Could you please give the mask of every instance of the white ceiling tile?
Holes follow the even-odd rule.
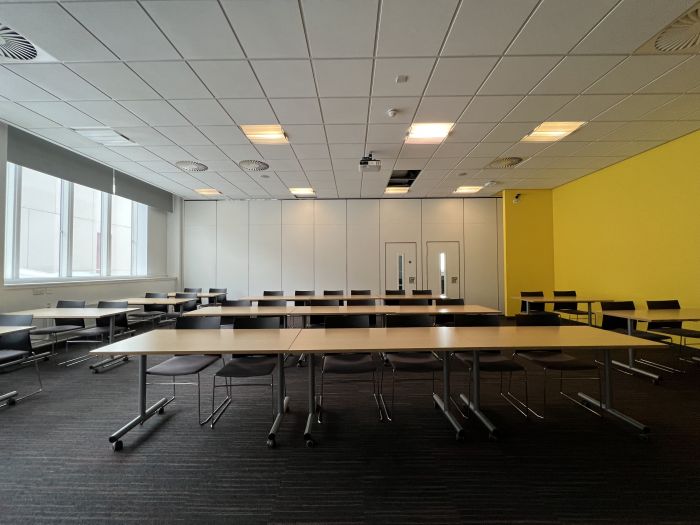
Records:
[[[695,0],[666,0],[662,2],[655,0],[624,0],[574,49],[574,53],[581,54],[587,54],[632,53],[640,46],[666,25],[692,6]]]
[[[249,141],[237,126],[198,126],[199,130],[216,145],[237,144],[249,144]]]
[[[539,157],[566,156],[576,154],[584,148],[591,144],[595,144],[596,143],[578,142],[573,142],[561,141],[551,144],[549,144],[548,147],[538,154]]]
[[[365,151],[368,153],[372,153],[376,158],[383,159],[387,159],[396,158],[402,146],[402,142],[396,143],[390,143],[368,142],[365,146]],[[355,157],[359,160],[360,157]]]
[[[35,64],[9,65],[5,66],[14,72],[63,100],[105,100],[106,96],[62,64]]]
[[[202,145],[204,146],[186,146],[183,148],[197,160],[204,162],[211,161],[228,161],[229,159],[218,147],[214,146]]]
[[[172,145],[167,145],[165,146],[149,146],[145,149],[147,149],[163,159],[170,162],[175,162],[180,160],[184,160],[188,159],[189,155],[187,152],[178,146]]]
[[[652,111],[643,116],[644,120],[675,120],[691,118],[693,113],[700,110],[700,94],[687,94],[676,98]]]
[[[434,56],[438,53],[458,3],[457,0],[434,0],[427,2],[420,0],[383,0],[379,24],[379,29],[377,45],[377,56],[387,57],[406,56]]]
[[[167,37],[185,59],[209,58],[213,59],[222,58],[242,58],[243,54],[220,7],[217,2],[205,2],[190,0],[161,0],[153,1],[149,0],[141,3]]]
[[[309,56],[297,0],[224,0],[222,4],[247,56],[251,58],[300,58]]]
[[[80,135],[69,129],[63,128],[54,128],[50,129],[37,129],[33,131],[49,140],[51,140],[69,148],[88,147],[94,147],[98,144]]]
[[[479,169],[483,168],[489,164],[493,159],[492,155],[488,157],[467,157],[458,164],[455,169],[460,170],[468,170]]]
[[[484,139],[487,142],[516,142],[520,140],[534,129],[541,122],[521,122],[517,123],[501,123],[497,125],[493,129]]]
[[[417,122],[455,122],[461,114],[471,97],[423,97],[420,104],[414,120]]]
[[[586,142],[600,139],[621,126],[623,123],[613,122],[590,122],[562,140],[566,142]]]
[[[210,93],[190,68],[186,62],[132,62],[128,65],[147,82],[155,90],[166,99],[196,99],[211,98]]]
[[[23,105],[39,114],[64,126],[72,128],[79,127],[98,127],[102,125],[99,121],[93,119],[84,113],[64,102],[56,101],[58,102],[24,102]]]
[[[9,70],[0,66],[0,95],[10,100],[17,101],[46,101],[57,100],[54,96]]]
[[[166,102],[161,100],[150,100],[146,101],[124,101],[119,103],[151,126],[169,126],[188,125],[187,120],[170,105]]]
[[[415,59],[405,58],[396,58],[392,59],[375,59],[375,68],[372,89],[372,96],[418,96],[422,95],[435,60],[431,58],[419,58]],[[397,76],[407,76],[407,81],[403,83],[396,83]]]
[[[643,115],[676,98],[677,95],[648,94],[646,95],[631,95],[613,107],[596,117],[596,121],[626,121],[639,119]]]
[[[330,170],[332,167],[330,159],[304,159],[299,161],[302,167],[305,171],[310,170]]]
[[[354,177],[359,175],[358,168],[360,157],[350,158],[331,158],[335,174],[337,175],[340,172],[346,172],[350,174]],[[393,165],[394,160],[388,160],[385,158],[381,158],[384,166],[388,165],[389,166]],[[378,156],[374,157],[378,159]]]
[[[478,93],[488,95],[526,94],[556,65],[561,57],[545,56],[534,56],[518,57],[506,56],[500,60]]]
[[[220,148],[224,151],[229,158],[236,162],[240,162],[242,160],[265,160],[262,156],[253,146],[247,145],[222,145]]]
[[[436,158],[444,158],[463,157],[469,153],[477,144],[474,142],[445,142],[441,145],[440,145],[434,156]]]
[[[278,119],[281,124],[318,124],[322,123],[321,114],[318,99],[314,98],[293,98],[291,99],[271,99],[270,102],[274,111]]]
[[[145,146],[157,146],[172,145],[172,142],[154,129],[150,127],[114,127],[115,131],[124,135],[137,144]]]
[[[144,126],[143,122],[131,113],[115,102],[111,101],[76,101],[71,104],[84,113],[103,123],[104,125],[112,127],[117,127]]]
[[[133,146],[127,146],[123,147],[119,147],[107,148],[119,154],[127,159],[134,161],[157,161],[158,157],[154,154],[143,147]]]
[[[201,60],[188,62],[195,72],[216,98],[263,98],[264,94],[247,61],[221,60]]]
[[[322,159],[329,158],[328,146],[325,144],[310,144],[306,145],[296,145],[292,147],[298,159],[302,160],[309,159]],[[357,146],[353,144],[352,146]]]
[[[76,73],[115,100],[137,100],[160,99],[159,95],[129,68],[125,64],[117,62],[96,63],[73,63],[68,66]]]
[[[25,36],[32,42],[44,50],[50,50],[50,55],[61,61],[69,61],[112,60],[117,58],[82,26],[56,3],[47,3],[43,4],[6,4],[0,5],[0,18],[5,23]]]
[[[292,145],[299,144],[313,144],[326,143],[326,138],[324,128],[322,125],[288,125],[284,127],[287,134]]]
[[[623,95],[581,95],[570,102],[565,106],[551,116],[552,121],[590,121],[599,114],[618,103],[626,97]]]
[[[166,161],[162,160],[154,160],[152,161],[143,161],[138,163],[151,170],[161,174],[174,173],[178,173],[182,171],[172,164]]]
[[[163,126],[159,127],[156,127],[157,130],[175,143],[180,146],[201,145],[211,145],[210,141],[196,128],[191,126]]]
[[[431,96],[446,95],[474,95],[499,59],[495,57],[482,57],[448,58],[442,57],[438,61],[429,82],[426,94]]]
[[[696,55],[671,70],[641,89],[641,93],[682,93],[690,90],[700,83],[700,58]]]
[[[579,0],[543,0],[537,7],[508,50],[508,54],[526,55],[549,54],[566,54],[614,7],[618,0],[588,0],[583,9]]]
[[[267,96],[276,98],[297,97],[313,97],[317,96],[311,65],[308,60],[258,60],[251,63]]]
[[[263,99],[225,99],[219,101],[237,124],[276,124],[277,120],[267,100]]]
[[[368,98],[321,98],[320,102],[323,115],[323,121],[327,124],[359,124],[366,123],[367,119],[369,100]]]
[[[372,71],[372,60],[366,59],[345,59],[343,60],[314,60],[313,65],[319,96],[324,97],[364,97],[370,95],[370,86]]]
[[[376,18],[378,13],[377,0],[358,0],[329,2],[325,0],[302,0],[303,12],[312,57],[373,57],[376,23]]]
[[[370,124],[367,129],[367,143],[394,143],[403,142],[409,127],[407,124]]]
[[[464,0],[458,12],[443,51],[443,55],[499,55],[503,53],[533,9],[538,0]]]
[[[548,117],[561,108],[575,97],[571,95],[533,95],[524,97],[520,103],[506,116],[504,120],[510,122],[547,121]]]
[[[442,158],[432,157],[426,165],[426,170],[450,170],[454,168],[460,161],[462,157],[448,157]],[[425,172],[420,175],[423,176]]]
[[[401,150],[399,157],[400,159],[413,158],[430,158],[436,151],[439,145],[437,144],[404,144]]]
[[[327,138],[329,143],[364,143],[365,141],[366,125],[350,124],[347,125],[343,124],[333,124],[325,126]]]
[[[634,142],[622,142],[606,143],[616,145],[615,149],[610,152],[614,154],[623,157],[627,157],[635,155],[653,148],[663,143],[663,141],[636,141]]]
[[[550,143],[528,143],[518,142],[503,152],[502,156],[515,156],[525,158],[531,157],[541,152],[549,147]]]
[[[365,154],[364,144],[358,144],[329,144],[330,153],[333,159],[349,158],[358,160]],[[398,149],[397,147],[395,154],[398,154]]]
[[[632,93],[687,59],[687,56],[638,56],[630,56],[587,89],[585,93],[596,94],[612,94],[616,93],[627,94]]]
[[[481,142],[475,146],[467,153],[471,157],[489,157],[493,158],[499,156],[511,146],[511,143],[507,142]]]
[[[108,162],[123,161],[128,160],[123,156],[105,147],[101,146],[97,146],[95,147],[85,147],[75,148],[76,151],[82,154],[90,157],[100,162]]]
[[[520,96],[476,96],[471,98],[469,104],[464,113],[459,120],[461,122],[498,122],[523,98]]]
[[[369,122],[373,124],[385,124],[411,123],[418,105],[420,101],[420,97],[372,97],[370,101]],[[396,114],[392,117],[387,113],[390,108],[396,110]]]
[[[396,170],[422,170],[425,166],[429,159],[425,158],[421,159],[413,158],[408,159],[397,159],[393,169]]]
[[[172,100],[170,103],[193,124],[198,125],[204,125],[219,126],[228,125],[233,123],[231,119],[227,113],[216,100],[210,99],[196,100]]]
[[[73,14],[73,16],[93,34],[99,35],[100,40],[122,60],[146,60],[177,59],[181,57],[136,1],[117,1],[99,2],[90,1],[63,3],[63,7]],[[125,28],[128,28],[128,36],[125,35]]]
[[[236,163],[229,159],[224,160],[211,160],[207,161],[207,164],[211,170],[218,171],[216,172],[224,171],[228,172],[240,169]]]
[[[288,160],[295,159],[294,150],[292,150],[291,146],[287,144],[282,144],[278,145],[256,145],[255,148],[261,154],[264,159],[279,160]]]
[[[533,94],[579,94],[622,61],[624,57],[617,55],[609,56],[566,56],[533,90]]]
[[[494,125],[491,123],[458,123],[453,128],[450,134],[446,140],[448,142],[479,142],[493,129]]]

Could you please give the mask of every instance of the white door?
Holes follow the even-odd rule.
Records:
[[[427,245],[427,288],[434,292],[450,298],[460,298],[460,293],[461,270],[460,255],[460,243],[457,241],[448,241],[442,242],[430,241],[426,243]]]
[[[387,242],[385,245],[385,289],[391,289],[406,290],[407,296],[417,287],[416,278],[416,268],[417,264],[416,253],[417,252],[416,243],[410,242]]]

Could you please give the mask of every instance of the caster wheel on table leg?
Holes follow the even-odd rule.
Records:
[[[465,440],[465,435],[463,431],[459,431],[461,432],[456,432],[455,438],[457,442],[464,442]]]
[[[100,373],[99,369],[95,368],[94,370],[93,368],[93,372],[94,374],[98,374]]]
[[[112,447],[115,452],[121,451],[123,448],[123,443],[120,439],[112,444]]]
[[[312,439],[307,439],[305,443],[307,448],[313,448],[315,445],[316,444],[314,440]]]
[[[129,357],[127,356],[125,356],[122,360],[123,362],[127,362],[129,361]]]
[[[157,412],[157,414],[162,415],[164,412],[164,407],[160,407]]]
[[[12,406],[16,405],[17,401],[15,400],[17,399],[11,398],[7,400],[7,404],[8,406]]]
[[[266,445],[267,443],[267,447],[271,449],[276,447],[276,443],[275,439],[268,439]]]

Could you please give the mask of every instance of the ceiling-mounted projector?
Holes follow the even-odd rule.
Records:
[[[368,155],[361,158],[359,164],[359,170],[361,173],[370,172],[376,172],[380,171],[381,167],[381,161],[377,159],[373,159],[371,152]]]

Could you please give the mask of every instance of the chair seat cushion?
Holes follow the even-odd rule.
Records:
[[[398,352],[396,353],[386,353],[387,359],[394,370],[398,370],[414,372],[430,372],[442,369],[442,363],[430,352]]]
[[[277,365],[277,356],[273,355],[252,355],[250,356],[234,356],[226,365],[216,372],[216,375],[222,377],[236,377],[240,378],[262,376],[271,374]]]
[[[211,355],[184,355],[180,356],[175,356],[159,364],[147,369],[147,374],[156,375],[173,376],[190,375],[197,374],[218,360],[221,356]]]
[[[78,325],[57,325],[55,326],[45,327],[36,329],[31,331],[30,335],[47,335],[63,333],[75,330],[79,330],[85,327]]]
[[[499,352],[480,352],[479,357],[479,368],[483,371],[502,372],[521,371],[525,369],[521,364],[503,355]],[[470,352],[458,352],[454,354],[456,358],[470,368],[473,361],[473,354]]]
[[[565,371],[568,370],[594,370],[598,368],[595,364],[586,362],[569,355],[561,352],[551,353],[547,355],[543,352],[525,352],[517,354],[529,359],[535,364],[548,369]],[[529,357],[528,354],[536,354]]]
[[[80,337],[90,337],[108,335],[109,333],[109,327],[93,326],[95,327],[86,328],[77,332],[76,331],[76,335]],[[115,333],[122,329],[118,327],[115,327]]]
[[[563,313],[569,315],[586,316],[588,315],[588,311],[577,309],[563,309],[555,308],[554,311],[559,313]]]
[[[8,350],[0,350],[0,363],[5,363],[10,362],[30,356],[32,354],[28,351],[18,350],[6,349]]]
[[[363,373],[376,371],[378,367],[378,361],[374,358],[372,354],[354,353],[348,354],[330,354],[324,356],[322,367],[323,373],[335,373],[340,374]]]
[[[669,337],[671,336],[658,333],[655,333],[638,330],[632,330],[632,336],[648,340],[660,342],[667,341],[671,338]],[[616,332],[627,335],[628,331],[624,328],[620,328],[615,330]]]
[[[670,327],[668,328],[662,328],[654,329],[655,332],[659,332],[665,334],[682,337],[691,338],[700,338],[700,331],[691,329],[683,328],[676,328]]]

